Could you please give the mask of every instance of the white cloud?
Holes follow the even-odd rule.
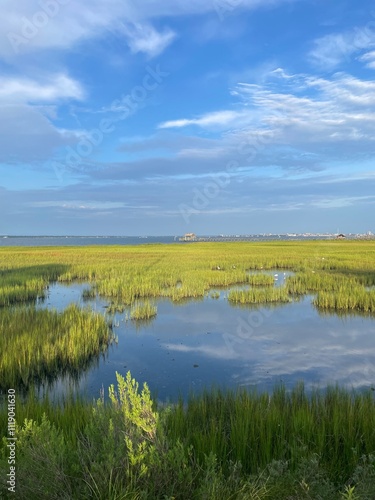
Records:
[[[375,69],[375,51],[371,51],[369,52],[368,52],[359,57],[359,60],[366,63],[365,66],[370,69]]]
[[[237,144],[244,144],[242,150],[250,149],[253,144],[257,147],[257,161],[259,161],[259,152],[267,149],[265,145],[286,145],[299,148],[314,144],[321,148],[323,144],[341,145],[348,146],[349,142],[360,143],[357,152],[361,149],[364,141],[372,145],[374,141],[375,113],[375,82],[361,79],[342,73],[337,73],[330,79],[326,79],[304,74],[288,75],[282,69],[270,74],[271,80],[262,84],[239,83],[231,93],[238,98],[241,108],[235,111],[230,110],[211,112],[196,118],[182,118],[161,123],[158,128],[180,128],[193,125],[215,131],[224,131],[217,147],[233,148]],[[203,157],[205,153],[201,148],[193,148],[192,155],[198,153]],[[189,149],[181,148],[180,155],[185,156],[189,154]],[[275,78],[277,78],[277,91],[275,91]],[[315,155],[318,151],[309,151]]]
[[[0,77],[0,100],[4,99],[7,103],[14,102],[33,102],[33,103],[54,101],[67,98],[80,99],[84,98],[84,92],[80,83],[63,74],[58,74],[50,77],[44,82],[40,82],[27,78],[5,77]]]
[[[158,128],[162,129],[169,128],[180,128],[191,125],[196,125],[202,127],[228,126],[232,125],[236,120],[240,119],[244,116],[244,112],[239,112],[227,110],[218,111],[205,114],[198,118],[190,119],[183,119],[168,121],[159,124]]]
[[[349,38],[341,34],[335,35],[327,35],[314,41],[315,48],[309,53],[312,60],[317,66],[330,69],[338,66],[342,61],[348,61],[351,55],[355,50],[352,43],[351,44]]]
[[[43,49],[63,49],[70,48],[76,43],[85,39],[101,37],[108,31],[124,34],[132,50],[145,52],[150,55],[158,55],[173,39],[174,33],[167,29],[159,33],[149,25],[153,21],[168,16],[177,16],[218,12],[221,2],[204,2],[200,0],[167,0],[157,2],[153,0],[144,0],[140,2],[132,2],[120,0],[95,0],[65,1],[63,5],[57,0],[41,0],[37,3],[26,0],[3,0],[0,9],[0,57],[11,58],[20,53]],[[290,0],[242,0],[233,4],[235,9],[250,9],[292,1]],[[146,38],[150,35],[152,40],[148,43]]]
[[[372,143],[374,139],[373,129],[375,125],[375,82],[359,79],[347,74],[337,73],[331,80],[303,74],[284,77],[283,73],[279,72],[280,81],[278,92],[273,91],[271,86],[264,85],[242,84],[238,85],[236,89],[237,96],[241,97],[247,107],[248,121],[248,128],[240,132],[243,137],[250,132],[268,131],[268,141],[279,142],[295,145],[302,142],[315,144],[365,140]]]
[[[312,62],[319,67],[325,69],[334,69],[344,62],[348,63],[354,54],[370,48],[375,47],[375,32],[370,24],[352,29],[354,30],[341,33],[330,34],[319,38],[314,41],[314,46],[309,55]]]
[[[37,3],[26,0],[15,2],[11,0],[2,1],[0,21],[0,55],[9,59],[21,53],[42,49],[70,48],[75,43],[83,39],[102,35],[103,31],[110,28],[120,16],[130,10],[122,8],[120,0],[98,0],[75,2],[71,0],[61,6],[58,0],[49,2],[43,1]],[[49,11],[47,4],[51,6]]]
[[[144,25],[138,24],[132,25],[124,25],[123,31],[126,35],[130,49],[134,53],[142,52],[145,53],[151,57],[155,57],[164,51],[167,46],[173,41],[176,35],[171,29],[167,29],[160,33],[155,30],[152,26],[145,24]]]

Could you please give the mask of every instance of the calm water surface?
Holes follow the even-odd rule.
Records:
[[[179,242],[179,236],[83,236],[4,236],[0,235],[0,247],[5,246],[24,246],[28,247],[41,246],[72,246],[105,245],[134,245],[158,243],[170,243]],[[300,240],[316,240],[317,236],[310,236],[266,235],[250,235],[229,237],[233,241],[268,241],[289,240],[293,241]],[[200,235],[200,237],[211,239],[213,238],[217,241],[227,241],[228,237]],[[332,239],[332,235],[326,236],[320,235],[318,239]],[[348,238],[354,238],[356,235],[348,235]]]
[[[114,316],[114,332],[118,337],[118,344],[113,344],[105,357],[100,359],[87,373],[83,374],[78,384],[79,390],[91,397],[98,397],[100,389],[116,382],[115,371],[125,374],[129,370],[140,383],[146,382],[161,401],[175,401],[179,395],[186,396],[190,390],[200,392],[203,388],[214,385],[223,387],[254,386],[261,390],[272,390],[275,384],[281,381],[289,388],[302,379],[308,387],[336,383],[357,388],[368,387],[375,384],[375,349],[374,345],[375,325],[374,317],[358,316],[339,316],[335,314],[321,314],[311,305],[312,297],[308,295],[298,302],[272,307],[232,307],[227,300],[227,290],[219,290],[220,296],[217,300],[208,295],[202,300],[174,304],[168,300],[157,300],[158,315],[148,323],[138,323],[126,319],[126,312]],[[38,306],[63,310],[71,301],[105,314],[108,303],[101,299],[82,301],[82,290],[88,286],[84,284],[63,285],[55,284],[50,287],[48,298]],[[70,382],[65,379],[57,382],[54,389],[58,393],[66,391]],[[287,275],[279,271],[275,279],[275,286],[281,285]]]

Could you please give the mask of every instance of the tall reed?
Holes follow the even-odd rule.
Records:
[[[370,391],[364,394],[351,392],[335,387],[328,388],[325,392],[316,390],[309,397],[301,383],[290,392],[281,386],[275,389],[272,395],[253,393],[243,390],[235,392],[215,389],[190,397],[186,407],[182,401],[170,411],[167,421],[167,432],[170,439],[182,439],[186,446],[192,445],[202,464],[206,455],[212,452],[216,454],[220,463],[227,464],[231,461],[239,461],[248,473],[254,473],[265,466],[273,460],[287,460],[296,467],[302,456],[317,454],[332,477],[341,478],[349,476],[360,455],[372,453],[375,449],[375,404],[373,395]]]

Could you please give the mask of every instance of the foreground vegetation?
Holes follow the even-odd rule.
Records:
[[[186,405],[182,402],[172,407],[158,409],[145,385],[141,392],[129,372],[125,379],[118,374],[118,387],[109,389],[109,399],[102,397],[95,403],[69,399],[62,405],[53,405],[48,400],[38,401],[29,397],[28,401],[16,407],[17,430],[17,498],[30,500],[71,499],[213,499],[328,499],[373,499],[375,495],[375,407],[373,393],[353,394],[335,387],[307,396],[301,384],[289,393],[282,387],[275,388],[273,395],[213,390],[191,398]],[[3,438],[0,451],[0,496],[6,499],[7,441]],[[6,429],[6,412],[4,407],[0,414],[0,427]]]

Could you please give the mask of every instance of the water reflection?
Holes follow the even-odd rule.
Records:
[[[294,276],[295,272],[291,271],[275,270],[269,270],[251,271],[247,274],[253,275],[262,274],[266,274],[274,277],[274,286],[279,287],[284,285],[286,281],[286,279],[290,276]]]
[[[290,388],[299,380],[304,380],[307,386],[316,385],[325,386],[329,383],[340,383],[355,388],[369,386],[375,383],[375,348],[374,343],[375,325],[374,316],[323,314],[312,306],[312,296],[302,297],[298,302],[269,307],[232,307],[226,299],[227,291],[220,290],[218,299],[209,295],[200,301],[185,301],[176,305],[166,299],[157,301],[158,313],[155,319],[147,324],[126,320],[126,313],[114,313],[114,332],[118,337],[118,347],[108,350],[108,355],[95,366],[90,368],[79,382],[79,389],[96,398],[102,385],[106,388],[115,381],[115,370],[124,373],[129,369],[139,382],[146,381],[161,400],[176,400],[180,394],[185,395],[191,390],[198,391],[213,384],[225,387],[256,386],[260,389],[271,390],[277,382],[282,381]],[[97,298],[89,302],[81,300],[82,292],[88,285],[76,284],[68,287],[58,284],[50,287],[48,299],[38,307],[54,307],[60,311],[73,301],[105,313],[106,302]],[[60,379],[54,388],[63,391],[63,383]]]

